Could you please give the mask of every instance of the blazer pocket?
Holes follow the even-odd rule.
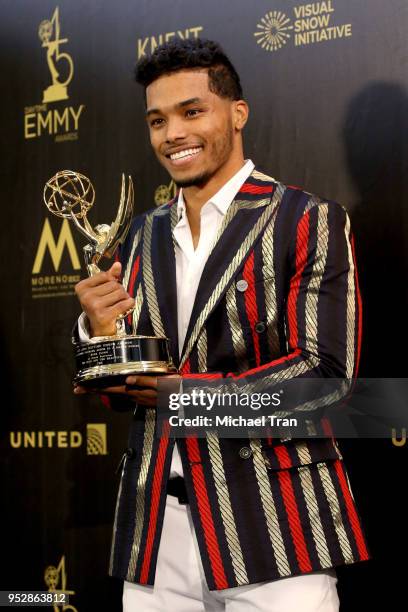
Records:
[[[288,443],[269,446],[263,441],[261,449],[263,459],[268,470],[277,470],[297,468],[307,465],[323,462],[337,460],[341,460],[342,456],[336,442],[331,439],[324,439],[296,440],[292,440]]]
[[[263,268],[259,268],[254,270],[254,278],[255,284],[259,282],[265,282],[269,280],[274,280],[275,278],[275,269],[272,268],[268,266],[264,266]]]

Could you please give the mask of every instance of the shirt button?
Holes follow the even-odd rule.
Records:
[[[244,459],[249,458],[252,454],[252,450],[248,447],[243,447],[239,450],[239,454],[240,458]]]
[[[258,321],[255,325],[255,331],[259,334],[264,332],[266,328],[266,324],[262,321]]]
[[[246,291],[248,287],[248,283],[246,280],[242,279],[236,283],[236,286],[237,290],[241,292],[245,292]]]

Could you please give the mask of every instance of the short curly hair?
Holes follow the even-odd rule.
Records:
[[[143,57],[136,66],[135,75],[136,81],[146,88],[154,81],[163,75],[182,70],[197,68],[208,68],[209,84],[209,90],[221,97],[236,100],[242,99],[243,95],[239,75],[219,44],[213,41],[205,39],[179,39],[162,44],[155,49],[151,56]]]

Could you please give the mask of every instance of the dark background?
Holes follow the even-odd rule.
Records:
[[[38,32],[40,21],[51,18],[58,4],[44,0],[1,0],[1,12],[1,221],[0,260],[2,280],[1,352],[2,414],[0,430],[1,480],[1,590],[45,590],[44,571],[65,557],[66,587],[74,592],[70,601],[77,611],[121,610],[121,583],[107,577],[111,531],[118,479],[114,472],[126,443],[128,414],[111,413],[96,400],[71,396],[73,366],[69,332],[80,310],[73,294],[32,298],[32,269],[45,219],[49,218],[56,241],[62,222],[49,215],[41,199],[44,182],[58,170],[69,168],[89,176],[96,187],[97,205],[89,216],[93,223],[111,221],[117,208],[121,171],[134,176],[137,213],[155,205],[155,189],[170,182],[151,152],[144,121],[142,93],[131,74],[138,55],[138,40],[149,38],[145,51],[151,51],[151,36],[200,27],[200,35],[220,41],[240,73],[252,114],[245,135],[246,155],[275,179],[342,202],[351,213],[364,309],[364,333],[360,375],[367,377],[402,377],[406,376],[407,311],[408,77],[408,5],[405,0],[331,0],[330,26],[350,23],[353,36],[295,47],[293,30],[287,43],[273,52],[261,48],[253,34],[268,12],[281,11],[294,22],[294,10],[302,3],[291,0],[218,1],[121,0],[115,3],[104,0],[63,0],[59,1],[60,38],[69,38],[59,49],[72,57],[75,75],[68,87],[69,99],[48,104],[46,112],[85,105],[75,139],[56,143],[54,133],[28,139],[24,138],[24,108],[42,103],[42,93],[52,82]],[[405,564],[397,560],[405,543],[405,515],[403,508],[407,466],[406,445],[397,446],[390,440],[341,441],[355,498],[362,516],[373,558],[370,562],[338,570],[343,612],[388,605],[392,610],[405,583]],[[81,431],[84,441],[80,448],[12,448],[10,431]],[[107,455],[86,454],[86,424],[107,423]],[[78,274],[65,248],[59,268],[55,270],[49,252],[45,254],[40,275]],[[82,238],[73,230],[73,238],[82,264]],[[61,80],[65,69],[60,59]]]

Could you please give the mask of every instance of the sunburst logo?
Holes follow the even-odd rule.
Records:
[[[283,13],[279,11],[270,11],[265,15],[257,25],[258,31],[254,33],[257,43],[264,49],[268,51],[275,51],[279,49],[287,43],[291,35],[289,31],[293,29],[293,27],[290,23],[290,19]]]

